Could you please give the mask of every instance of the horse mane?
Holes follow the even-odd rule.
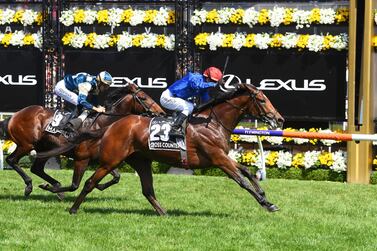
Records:
[[[119,88],[114,88],[109,91],[104,102],[105,107],[108,109],[112,106],[112,104],[119,100],[122,97],[126,95],[131,93],[131,90],[128,84],[127,86]]]

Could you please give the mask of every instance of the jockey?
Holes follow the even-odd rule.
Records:
[[[69,131],[73,131],[77,130],[89,114],[88,112],[92,110],[99,113],[105,112],[105,108],[101,106],[94,106],[90,103],[87,100],[88,95],[92,95],[96,96],[100,93],[108,89],[112,83],[112,77],[107,71],[101,71],[97,76],[93,76],[87,73],[82,72],[74,75],[67,74],[63,80],[59,81],[56,85],[53,92],[64,100],[74,105],[79,108],[83,108],[84,110],[81,115],[76,118],[70,120],[67,125]]]
[[[189,72],[181,79],[175,82],[164,91],[161,95],[160,102],[162,106],[168,109],[180,112],[175,118],[170,132],[170,136],[182,136],[181,129],[183,123],[188,116],[188,115],[192,113],[194,107],[193,103],[189,102],[187,99],[195,96],[200,96],[201,102],[205,102],[210,99],[208,91],[208,88],[214,87],[221,82],[223,76],[222,71],[215,67],[210,67],[204,71],[203,74],[197,73],[193,73]]]

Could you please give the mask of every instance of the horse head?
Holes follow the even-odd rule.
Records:
[[[246,92],[249,97],[249,101],[245,109],[245,112],[268,124],[272,128],[282,127],[284,122],[284,118],[282,117],[262,91],[257,89],[254,85],[242,83],[236,86],[237,92]]]
[[[117,88],[108,95],[106,100],[105,105],[107,109],[114,113],[118,113],[125,114],[130,113],[137,114],[146,113],[150,115],[162,115],[166,113],[162,109],[154,100],[135,84],[130,83],[125,86],[121,88]]]

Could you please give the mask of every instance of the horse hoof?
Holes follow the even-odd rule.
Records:
[[[42,184],[38,186],[40,187],[39,188],[43,189],[44,190],[51,191],[51,186],[50,188],[49,184]]]
[[[65,197],[65,194],[63,193],[58,193],[56,194],[59,200],[59,201],[63,201]]]
[[[71,215],[76,214],[77,214],[77,209],[71,208],[69,211],[69,212]]]
[[[272,204],[270,205],[269,205],[265,208],[270,212],[275,212],[280,210],[276,205]]]
[[[25,197],[28,197],[31,193],[33,189],[32,185],[30,185],[32,184],[28,185],[25,187],[24,194]]]

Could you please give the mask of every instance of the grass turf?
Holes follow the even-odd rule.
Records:
[[[276,204],[282,209],[275,213],[269,213],[260,207],[249,194],[228,178],[220,177],[155,175],[154,181],[157,198],[169,213],[169,217],[158,217],[141,193],[138,177],[132,174],[122,174],[121,183],[102,192],[95,191],[89,195],[76,215],[72,216],[67,212],[78,192],[67,194],[63,202],[58,202],[56,196],[36,187],[43,181],[33,176],[34,191],[28,199],[23,197],[24,184],[14,171],[0,171],[0,250],[377,250],[377,186],[324,182],[288,180],[269,180],[261,183],[270,201]],[[48,171],[65,185],[70,183],[72,171]]]

